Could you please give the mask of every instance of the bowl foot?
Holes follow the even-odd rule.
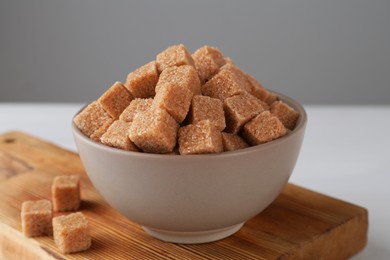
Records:
[[[244,222],[229,227],[213,230],[208,231],[192,232],[179,232],[169,231],[151,228],[143,226],[142,227],[146,233],[158,239],[168,242],[178,243],[185,244],[194,244],[211,242],[225,238],[233,234],[239,230],[244,224]]]

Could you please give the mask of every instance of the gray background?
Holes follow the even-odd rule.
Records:
[[[177,0],[161,1],[120,1],[72,0],[62,1],[42,0],[0,1],[0,102],[88,102],[96,98],[115,81],[123,81],[129,72],[155,58],[156,54],[172,44],[183,43],[192,51],[206,44],[220,48],[225,55],[232,57],[237,65],[260,80],[265,87],[282,92],[306,104],[390,104],[390,1],[333,0],[311,1],[181,1]]]

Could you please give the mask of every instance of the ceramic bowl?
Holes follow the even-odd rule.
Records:
[[[299,112],[300,116],[294,130],[282,138],[263,144],[235,151],[214,154],[194,155],[164,155],[125,151],[109,147],[93,141],[81,133],[76,126],[72,125],[74,137],[80,157],[90,179],[97,190],[111,206],[132,221],[141,225],[148,234],[162,240],[179,243],[202,243],[222,239],[238,231],[246,221],[260,213],[276,198],[288,181],[296,163],[304,135],[307,119],[306,111],[299,103],[284,95],[276,93],[281,99]]]

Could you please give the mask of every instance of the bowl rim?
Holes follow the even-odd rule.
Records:
[[[273,146],[279,145],[292,138],[305,128],[307,121],[307,114],[302,104],[290,97],[275,91],[270,91],[277,95],[279,99],[295,109],[299,112],[299,117],[294,129],[284,136],[266,143],[232,151],[226,151],[218,153],[202,154],[181,155],[173,154],[159,154],[131,151],[127,151],[104,145],[91,139],[82,133],[75,124],[73,119],[89,104],[84,106],[73,116],[71,125],[73,134],[92,146],[98,149],[104,150],[111,153],[145,159],[153,159],[176,160],[180,158],[179,160],[187,160],[213,158],[222,158],[236,156],[242,156],[249,153],[266,149]]]

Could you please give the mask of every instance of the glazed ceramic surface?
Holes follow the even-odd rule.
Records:
[[[306,111],[299,103],[284,95],[276,93],[282,100],[298,111],[300,115],[295,129],[285,136],[271,142],[235,151],[216,154],[198,155],[164,155],[125,151],[105,146],[91,140],[80,132],[74,124],[72,125],[74,137],[82,162],[90,179],[98,191],[112,207],[131,220],[141,225],[147,233],[162,240],[180,243],[202,243],[220,239],[230,235],[239,230],[246,221],[258,214],[274,200],[288,181],[297,160],[304,135],[307,119]]]

